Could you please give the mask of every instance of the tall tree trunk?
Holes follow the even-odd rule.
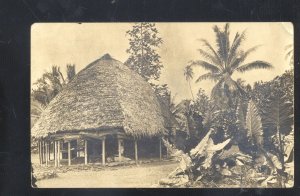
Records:
[[[194,97],[191,86],[190,81],[189,79],[188,84],[189,82],[189,86],[191,93],[193,101],[194,101]]]

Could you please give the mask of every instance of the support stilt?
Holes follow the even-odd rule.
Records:
[[[53,150],[52,148],[53,154],[53,159],[55,162],[55,141],[52,142],[53,146]]]
[[[40,144],[41,159],[41,164],[43,164],[43,142],[41,139]]]
[[[50,158],[51,153],[51,141],[49,141],[48,144],[48,159],[50,163],[51,157]]]
[[[56,168],[58,166],[57,162],[58,164],[58,161],[57,156],[58,158],[57,153],[57,141],[54,141],[54,164]]]
[[[159,138],[159,157],[161,161],[162,159],[162,138]]]
[[[47,167],[48,165],[48,142],[45,142],[45,161]]]
[[[106,150],[105,152],[105,136],[102,140],[102,164],[105,165],[105,158],[106,160],[105,154]]]
[[[135,160],[137,164],[138,162],[138,149],[137,140],[133,141],[135,142]]]
[[[44,148],[45,150],[44,146],[44,142],[43,139],[41,143],[42,145],[41,144],[42,149],[41,147],[42,157],[42,163],[43,165],[45,160],[44,157],[45,159],[44,152]]]
[[[123,159],[123,140],[119,138],[118,139],[118,153],[119,161],[121,162]]]
[[[57,149],[58,147],[57,154],[57,159],[58,161],[57,166],[60,167],[60,160],[61,156],[60,158],[61,154],[61,142],[59,141],[57,141]]]
[[[87,157],[88,159],[87,146],[87,140],[84,140],[84,146],[85,144],[84,151],[84,155],[85,165],[87,165],[88,161]]]
[[[70,167],[71,163],[71,143],[69,140],[68,145],[68,164]]]
[[[41,150],[41,141],[38,141],[38,146],[39,160],[41,166],[42,163]]]
[[[77,139],[76,144],[76,149],[77,157],[80,157],[80,151],[78,145],[79,147],[79,141]]]
[[[167,147],[166,150],[166,158],[169,158],[169,151]],[[167,142],[169,142],[169,139],[167,137]]]

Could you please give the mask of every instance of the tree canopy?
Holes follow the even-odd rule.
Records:
[[[126,51],[129,55],[129,57],[125,63],[125,64],[138,73],[147,81],[152,80],[150,79],[157,80],[160,76],[160,71],[163,66],[160,60],[160,56],[157,52],[157,50],[163,42],[159,35],[157,28],[155,27],[155,23],[141,22],[143,23],[137,23],[132,26],[132,29],[127,31],[126,35],[130,36],[129,37],[129,47]]]

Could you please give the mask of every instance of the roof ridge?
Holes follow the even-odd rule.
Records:
[[[99,60],[113,60],[113,59],[109,53],[107,53],[103,55]]]

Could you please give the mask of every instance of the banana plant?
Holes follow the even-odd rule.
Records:
[[[285,135],[290,132],[293,124],[293,114],[292,103],[288,102],[285,95],[281,93],[281,95],[277,92],[270,97],[269,102],[266,108],[262,111],[263,115],[263,119],[259,116],[258,110],[255,104],[252,100],[249,101],[248,106],[246,118],[245,127],[247,131],[247,135],[249,139],[252,144],[257,146],[260,152],[263,153],[266,158],[266,160],[273,171],[285,171],[284,154],[284,149],[283,145],[284,143],[282,135]],[[270,152],[265,151],[263,145],[263,125],[269,127],[274,127],[278,140],[279,156],[276,155]],[[279,181],[281,184],[281,186],[284,186],[283,180],[280,174],[278,174]],[[244,123],[240,123],[241,125]]]
[[[284,138],[290,134],[292,130],[294,119],[293,107],[293,103],[289,101],[289,98],[283,90],[277,87],[276,89],[276,84],[275,82],[273,89],[273,93],[270,97],[266,107],[263,112],[264,116],[263,120],[264,124],[264,126],[273,128],[274,129],[276,141],[279,141],[275,144],[277,147],[279,152],[278,154],[281,165],[282,171],[285,172],[285,146],[285,142]]]
[[[255,104],[251,99],[248,104],[248,106],[246,118],[245,127],[247,131],[247,135],[251,142],[259,147],[263,147],[263,131],[261,119]]]
[[[197,168],[193,168],[193,166],[198,165],[205,169],[207,169],[212,166],[212,159],[215,154],[223,149],[228,145],[231,140],[232,139],[228,139],[220,143],[216,144],[215,144],[211,138],[211,134],[213,131],[213,129],[210,129],[203,139],[199,142],[197,146],[190,151],[189,153],[185,153],[182,151],[177,149],[171,144],[168,141],[164,140],[163,141],[164,144],[172,156],[176,157],[180,162],[179,161],[179,166],[172,172],[169,175],[170,178],[175,176],[182,172],[188,175],[190,180],[192,180],[194,176],[193,175],[194,172],[193,169],[199,169]]]

